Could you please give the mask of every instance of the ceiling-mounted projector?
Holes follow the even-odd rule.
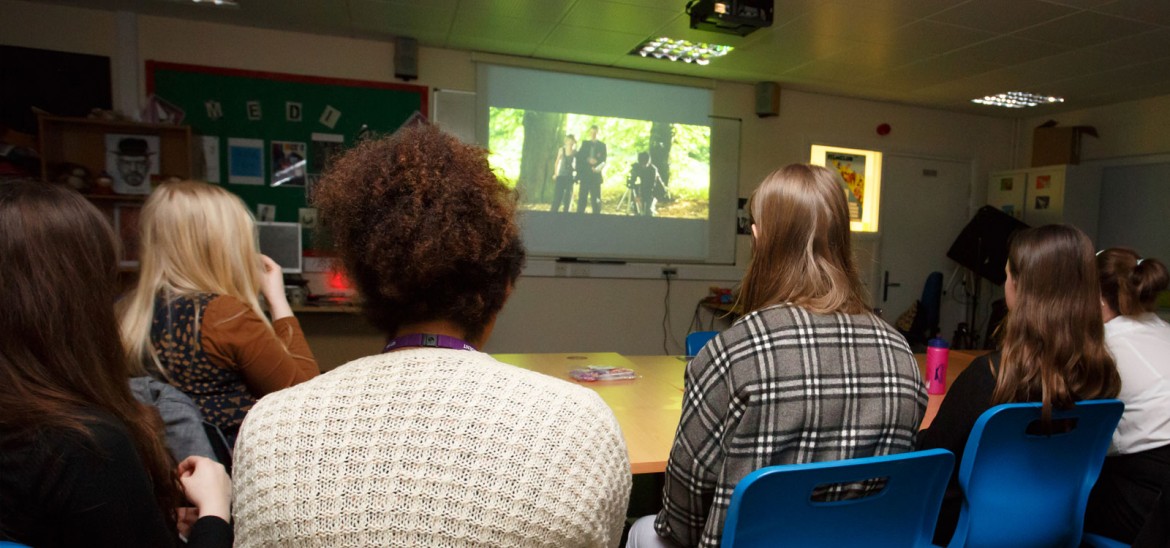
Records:
[[[687,5],[686,10],[690,17],[690,28],[695,29],[744,36],[748,35],[758,29],[771,26],[773,19],[774,0],[691,0]]]

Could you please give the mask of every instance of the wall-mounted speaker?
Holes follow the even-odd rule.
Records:
[[[758,82],[755,87],[755,106],[757,116],[762,118],[778,116],[780,111],[780,85],[774,82]]]
[[[418,78],[418,43],[416,39],[407,37],[398,37],[395,41],[394,68],[394,73],[395,77],[407,81],[413,80]]]

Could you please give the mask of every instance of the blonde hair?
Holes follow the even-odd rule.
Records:
[[[255,244],[255,224],[249,212],[239,197],[217,186],[195,181],[184,181],[165,184],[156,189],[146,202],[140,219],[141,253],[139,282],[123,308],[120,322],[123,342],[131,362],[143,373],[148,355],[163,374],[168,375],[158,361],[151,343],[151,328],[155,312],[155,300],[160,296],[167,300],[204,293],[231,296],[244,302],[271,327],[258,302],[263,270]]]
[[[805,164],[790,164],[768,175],[752,195],[750,209],[756,232],[752,258],[742,283],[741,298],[747,312],[783,303],[790,303],[816,313],[842,312],[853,315],[867,310],[862,285],[852,257],[850,226],[844,183],[836,173],[824,167]]]

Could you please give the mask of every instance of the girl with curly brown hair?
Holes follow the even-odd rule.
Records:
[[[596,393],[564,381],[497,362],[480,351],[521,270],[525,256],[516,221],[516,195],[495,177],[482,149],[465,144],[429,125],[409,127],[391,136],[361,143],[336,161],[319,185],[315,202],[346,269],[360,291],[366,317],[388,337],[382,353],[351,362],[323,376],[260,400],[244,422],[235,457],[237,537],[241,546],[323,544],[402,546],[467,545],[526,546],[615,546],[621,536],[631,479],[625,445],[614,415]]]

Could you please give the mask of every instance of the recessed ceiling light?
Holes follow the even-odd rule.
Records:
[[[711,59],[721,57],[732,51],[734,47],[728,46],[674,39],[662,37],[648,39],[629,53],[644,57],[707,65]]]
[[[996,95],[973,99],[972,102],[980,104],[1010,108],[1019,108],[1032,107],[1044,104],[1063,103],[1064,99],[1060,97],[1015,91],[1011,91]]]

